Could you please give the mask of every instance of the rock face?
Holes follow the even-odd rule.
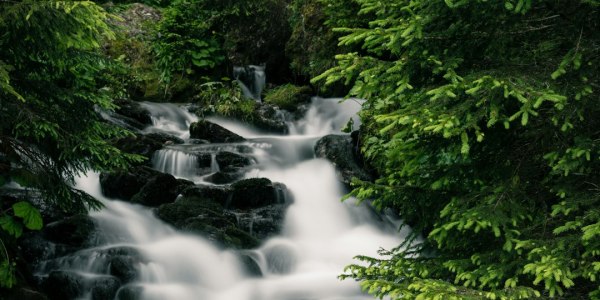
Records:
[[[289,203],[285,201],[286,189],[284,185],[263,178],[241,180],[230,187],[206,186],[196,186],[187,188],[182,192],[182,196],[173,203],[161,205],[156,211],[157,216],[163,220],[184,231],[199,234],[226,247],[241,249],[250,249],[258,246],[260,241],[280,232],[282,227],[285,210]]]
[[[128,171],[109,173],[103,173],[99,176],[103,194],[108,197],[117,198],[134,202],[150,206],[157,206],[164,203],[173,202],[179,193],[186,187],[192,185],[192,183],[184,180],[178,180],[170,174],[165,174],[146,167],[137,167]]]
[[[207,140],[213,143],[229,143],[242,142],[246,140],[244,138],[216,124],[205,120],[202,120],[191,124],[190,129],[190,137],[196,139],[200,139]]]
[[[284,134],[288,132],[288,127],[283,117],[277,114],[281,113],[272,105],[263,103],[259,105],[254,113],[254,117],[252,123],[252,125],[264,130],[275,133],[279,133]]]
[[[55,243],[62,244],[77,248],[81,248],[88,246],[88,242],[94,235],[96,231],[96,224],[88,215],[77,215],[66,219],[48,224],[44,230],[44,236],[46,239]]]
[[[120,99],[115,101],[119,107],[115,110],[115,112],[130,119],[135,121],[143,126],[147,126],[152,124],[152,120],[150,112],[144,108],[137,102],[129,100],[124,99]],[[138,127],[139,126],[133,126]]]
[[[282,187],[274,184],[267,178],[252,178],[239,181],[231,185],[232,191],[231,198],[227,204],[226,208],[245,209],[258,208],[274,204],[283,204],[285,200],[280,198],[283,196],[280,193]]]
[[[152,133],[148,134],[139,134],[120,139],[116,143],[116,147],[125,152],[129,153],[138,154],[147,157],[147,163],[149,163],[155,151],[162,149],[164,146],[172,144],[181,144],[185,142],[182,139],[175,136],[164,133]]]
[[[353,177],[366,181],[373,181],[373,176],[366,171],[360,164],[353,150],[352,137],[345,135],[327,135],[318,141],[315,146],[315,155],[321,158],[325,158],[331,161],[335,166],[341,180],[344,184],[349,185]]]

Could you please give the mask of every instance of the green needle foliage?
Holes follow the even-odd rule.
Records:
[[[111,71],[115,66],[100,55],[98,49],[103,39],[113,38],[106,22],[109,15],[92,1],[24,1],[0,1],[0,186],[11,180],[26,188],[41,190],[46,205],[70,212],[83,212],[90,208],[100,208],[100,203],[90,196],[72,187],[74,176],[91,169],[102,170],[122,167],[131,161],[139,161],[140,157],[124,154],[111,145],[111,140],[126,136],[127,132],[116,128],[101,120],[96,109],[115,109],[111,96],[117,91],[110,88],[113,82]],[[10,261],[4,242],[20,236],[24,227],[35,230],[42,227],[40,212],[27,202],[22,201],[9,206],[4,202],[0,207],[0,238],[3,242],[2,264],[0,268],[0,287],[9,287],[14,284],[14,266]]]
[[[415,236],[396,249],[382,252],[383,258],[357,257],[361,262],[348,267],[342,278],[358,279],[368,292],[379,298],[406,299],[518,299],[533,298],[600,299],[600,117],[598,90],[600,86],[600,1],[513,0],[499,1],[471,0],[355,0],[362,6],[357,18],[368,18],[368,26],[334,29],[345,34],[340,40],[340,45],[361,46],[361,51],[336,56],[338,65],[313,80],[329,83],[341,81],[352,86],[351,95],[367,99],[363,112],[363,152],[382,177],[374,183],[358,182],[352,194],[361,199],[372,199],[377,207],[394,207],[415,231]]]

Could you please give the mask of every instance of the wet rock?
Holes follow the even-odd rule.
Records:
[[[218,125],[208,121],[200,120],[200,121],[192,123],[190,127],[190,137],[196,139],[202,139],[207,140],[213,143],[229,143],[242,142],[246,140],[244,138]]]
[[[16,287],[11,290],[10,294],[7,295],[6,300],[48,300],[49,298],[44,294],[29,287]]]
[[[176,202],[162,205],[156,210],[156,215],[161,219],[177,227],[181,228],[186,224],[186,220],[193,218],[204,218],[208,219],[215,218],[223,218],[225,217],[223,213],[221,204],[212,199],[192,197],[185,197],[177,200]],[[235,222],[235,217],[230,217],[231,222]]]
[[[338,174],[340,179],[344,184],[349,185],[354,177],[364,181],[372,181],[373,177],[361,165],[353,150],[352,138],[347,135],[327,135],[318,141],[315,146],[315,155],[321,158],[325,158],[331,161],[336,168]]]
[[[218,203],[222,207],[228,201],[230,192],[229,188],[225,187],[214,186],[208,185],[197,185],[188,187],[181,192],[182,197],[176,200],[177,203],[201,203],[198,205],[205,206],[210,205],[211,207],[215,207],[210,202]]]
[[[254,163],[253,159],[244,155],[228,151],[223,151],[217,153],[215,158],[221,170],[238,170],[245,167],[252,165]]]
[[[41,261],[50,259],[50,258],[54,257],[56,253],[55,244],[49,241],[44,238],[42,232],[28,232],[23,235],[18,241],[21,250],[20,252],[24,259],[28,265],[34,265]]]
[[[115,112],[121,115],[134,120],[140,124],[144,126],[151,125],[152,121],[150,112],[144,108],[137,102],[125,99],[119,99],[114,102],[119,106],[115,111]]]
[[[128,283],[134,280],[137,276],[138,272],[135,265],[139,261],[130,256],[119,255],[119,256],[112,257],[109,261],[109,273],[114,276],[120,280],[124,283]]]
[[[66,219],[48,224],[44,230],[44,237],[48,240],[57,243],[63,244],[77,248],[81,248],[88,246],[89,242],[95,234],[97,229],[94,221],[88,215],[77,215]]]
[[[119,289],[115,298],[115,299],[120,300],[137,300],[141,299],[143,289],[141,286],[133,285],[126,285]]]
[[[235,172],[237,171],[229,172],[225,172],[219,171],[204,178],[205,181],[216,184],[227,184],[232,183],[242,178],[244,174],[242,173],[244,172]]]
[[[103,276],[94,279],[91,283],[91,300],[99,300],[114,299],[117,292],[121,285],[121,282],[117,278],[110,276]]]
[[[254,113],[254,117],[252,120],[252,125],[269,132],[276,133],[284,134],[288,132],[288,127],[285,121],[284,117],[283,112],[279,111],[275,106],[267,104],[260,104],[257,108]]]
[[[104,196],[112,198],[118,198],[124,200],[131,200],[132,197],[139,192],[144,185],[152,178],[161,173],[148,167],[137,167],[130,170],[110,173],[102,173],[100,176],[100,183]]]
[[[169,174],[160,173],[149,179],[131,199],[131,202],[142,204],[148,206],[157,206],[166,203],[174,202],[179,193],[182,191],[185,186],[193,185],[193,183],[186,181],[179,181],[173,176]]]
[[[284,224],[285,213],[288,205],[284,204],[276,204],[244,212],[236,212],[238,223],[238,227],[253,236],[260,240],[264,240],[270,237],[272,237],[280,233]]]
[[[279,191],[283,185],[274,185],[268,178],[251,178],[238,181],[231,185],[232,192],[230,201],[227,203],[226,208],[246,209],[257,208],[273,204],[283,203],[285,200],[280,198],[280,193]]]
[[[82,295],[85,290],[85,283],[82,276],[74,272],[59,270],[61,271],[52,271],[44,281],[42,285],[43,289],[50,299],[74,299]]]
[[[149,162],[156,151],[161,149],[165,146],[173,144],[181,144],[185,141],[175,136],[164,133],[151,133],[147,134],[139,134],[119,139],[116,143],[116,147],[125,152],[129,153],[138,154],[144,156],[148,159],[147,163]]]

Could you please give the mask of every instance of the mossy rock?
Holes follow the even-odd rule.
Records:
[[[310,102],[311,96],[313,92],[311,88],[307,86],[297,86],[290,84],[284,84],[268,91],[265,96],[264,101],[267,103],[273,104],[283,109],[290,111],[295,111],[298,107],[301,104]]]

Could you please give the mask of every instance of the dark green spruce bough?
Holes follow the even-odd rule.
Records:
[[[112,63],[101,57],[98,50],[103,39],[113,37],[105,21],[109,18],[102,8],[90,1],[0,1],[0,186],[12,179],[25,187],[42,191],[44,205],[70,212],[83,212],[90,208],[99,208],[101,203],[71,186],[74,176],[91,169],[100,170],[122,167],[132,160],[140,160],[137,156],[125,155],[110,144],[111,139],[122,137],[128,133],[101,121],[95,107],[113,109],[112,97],[115,91],[106,87],[115,80],[111,76]],[[43,227],[40,213],[28,202],[20,201],[13,204],[2,203],[0,214],[0,253],[0,287],[10,287],[16,283],[15,266],[10,257],[10,245],[22,234],[24,227],[35,230]]]
[[[420,236],[395,249],[383,251],[384,259],[358,257],[359,264],[348,266],[342,278],[355,278],[373,296],[397,299],[523,299],[527,298],[600,299],[600,106],[598,93],[600,76],[600,0],[563,1],[510,0],[506,1],[464,0],[433,0],[393,1],[353,0],[362,6],[361,15],[374,15],[367,28],[338,28],[345,34],[339,44],[362,44],[362,52],[337,55],[338,65],[315,79],[329,82],[344,81],[352,86],[352,95],[368,99],[362,112],[364,136],[363,152],[382,175],[375,183],[358,182],[352,194],[361,199],[373,199],[377,207],[393,207]]]

